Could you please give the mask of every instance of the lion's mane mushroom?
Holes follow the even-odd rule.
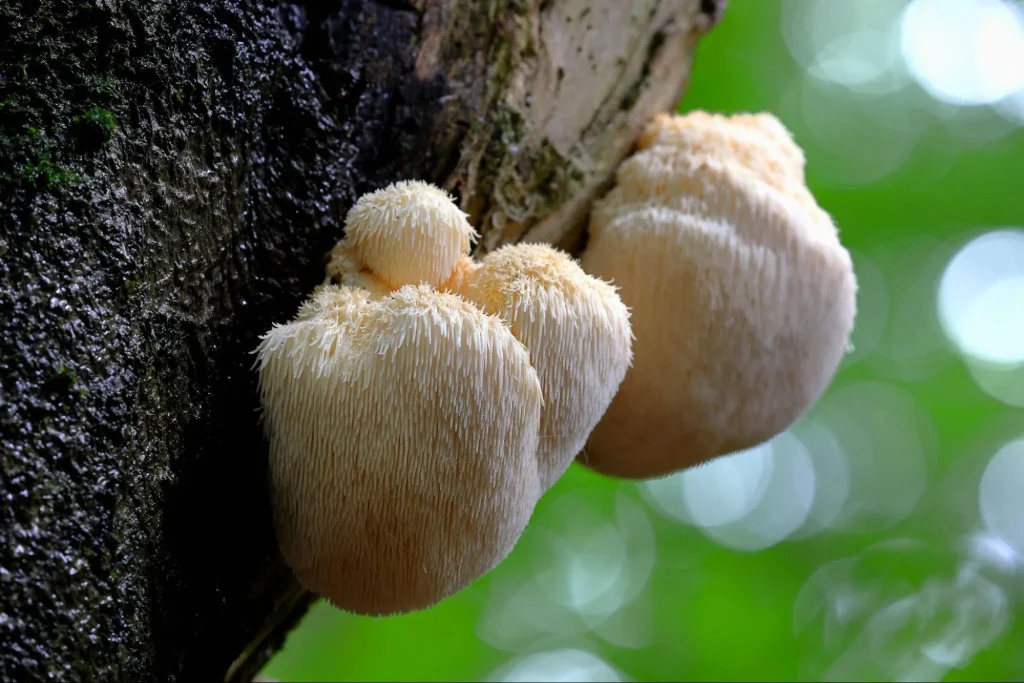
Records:
[[[270,442],[270,467],[275,527],[282,553],[300,581],[342,608],[369,615],[405,612],[426,607],[466,586],[501,561],[519,538],[540,495],[563,473],[610,402],[632,359],[629,313],[611,285],[588,275],[567,255],[547,246],[525,245],[500,249],[477,263],[467,254],[474,231],[447,194],[423,182],[405,182],[362,196],[346,217],[346,234],[328,256],[328,281],[317,288],[289,324],[273,327],[257,350],[266,434]]]
[[[787,428],[820,396],[834,375],[847,346],[855,314],[856,281],[849,256],[830,217],[820,209],[804,183],[804,156],[782,124],[766,113],[728,117],[697,112],[687,116],[657,116],[641,138],[638,151],[618,168],[615,187],[594,206],[589,227],[589,242],[580,260],[586,272],[612,281],[631,310],[635,359],[614,399],[590,438],[580,461],[603,473],[632,478],[659,476],[763,442]]]
[[[346,215],[346,234],[331,253],[326,273],[338,282],[375,289],[396,289],[404,285],[425,283],[437,288],[450,278],[458,260],[469,253],[471,241],[478,235],[447,193],[431,184],[419,181],[399,181],[382,189],[363,195]]]
[[[542,399],[539,380],[525,348],[502,322],[457,296],[422,285],[406,285],[387,295],[328,283],[319,287],[292,322],[272,328],[257,349],[265,430],[270,443],[270,477],[275,528],[282,554],[302,584],[344,609],[373,616],[422,609],[463,588],[500,562],[512,549],[527,524],[540,493],[536,456]]]
[[[538,457],[542,488],[546,490],[565,472],[610,403],[632,360],[632,340],[628,310],[611,285],[587,274],[567,254],[544,244],[508,245],[486,255],[478,265],[463,259],[457,266],[449,286],[480,307],[484,312],[500,317],[529,351],[532,364],[538,373],[545,402],[541,415]]]

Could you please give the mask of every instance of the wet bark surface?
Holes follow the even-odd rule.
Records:
[[[252,351],[264,330],[291,317],[302,299],[323,277],[323,256],[343,233],[343,217],[358,195],[403,177],[429,180],[452,190],[482,232],[479,251],[524,238],[573,245],[593,195],[602,189],[650,114],[674,106],[685,82],[695,42],[715,21],[723,3],[692,0],[577,2],[571,0],[255,2],[228,0],[0,0],[0,643],[0,680],[251,680],[310,602],[281,561],[272,534]]]

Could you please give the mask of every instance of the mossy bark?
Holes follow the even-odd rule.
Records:
[[[400,178],[423,178],[452,189],[482,231],[481,250],[526,237],[571,245],[590,204],[651,114],[674,106],[688,73],[693,46],[722,4],[703,0],[594,1],[466,0],[287,2],[224,0],[0,0],[0,643],[0,680],[250,680],[310,601],[281,563],[271,531],[265,479],[267,448],[261,436],[252,352],[262,331],[288,318],[323,275],[323,256],[342,234],[342,217],[359,194]]]

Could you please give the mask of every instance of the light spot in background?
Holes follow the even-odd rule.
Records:
[[[990,531],[982,531],[971,535],[966,540],[966,553],[968,560],[965,565],[969,570],[983,572],[990,572],[1010,586],[1017,584],[1017,589],[1024,589],[1024,583],[1014,580],[1019,577],[1024,569],[1024,553],[1013,547],[1002,537]]]
[[[954,168],[962,155],[969,154],[999,144],[1001,140],[1017,132],[1019,124],[1006,114],[1004,104],[1010,99],[1005,99],[990,107],[964,107],[930,100],[931,110],[944,130],[945,134],[929,137],[929,143],[933,150],[942,152]],[[950,133],[958,139],[958,144],[951,147],[948,142]]]
[[[773,465],[767,445],[715,460],[695,468],[665,477],[645,481],[641,486],[641,491],[654,506],[669,517],[683,523],[697,525],[719,525],[742,519],[760,499],[771,475]],[[694,518],[690,511],[695,505],[702,518]],[[695,493],[696,501],[689,501],[689,492]],[[702,485],[712,486],[711,490],[701,490]]]
[[[960,105],[991,105],[1020,91],[1024,86],[1024,24],[1018,11],[1008,3],[998,0],[912,0],[903,13],[900,29],[902,51],[910,71],[923,88],[938,100]]]
[[[996,104],[995,108],[997,112],[1009,121],[1018,125],[1024,125],[1024,88],[1016,93],[1005,98]]]
[[[487,680],[493,681],[514,682],[615,682],[628,680],[623,675],[598,656],[587,651],[575,649],[562,649],[553,651],[532,654],[513,660],[498,668]]]
[[[492,577],[485,609],[477,624],[476,631],[481,641],[497,649],[509,652],[518,652],[542,646],[556,640],[581,634],[588,630],[588,624],[577,615],[559,605],[552,603],[527,566],[508,566]]]
[[[682,473],[683,502],[688,516],[696,526],[706,528],[719,527],[740,521],[750,514],[765,494],[774,472],[773,447],[769,443],[709,463]]]
[[[940,680],[953,668],[961,668],[1005,630],[1011,616],[1005,591],[973,569],[973,564],[951,565],[951,575],[940,570],[944,560],[954,561],[955,555],[946,548],[938,548],[910,539],[894,539],[871,547],[858,556],[830,562],[816,571],[802,588],[794,607],[794,628],[817,643],[808,665],[814,678],[826,680]]]
[[[653,627],[650,597],[645,591],[631,602],[593,626],[593,632],[603,640],[615,646],[622,648],[638,649],[649,646]]]
[[[686,524],[691,523],[686,508],[683,491],[683,471],[668,476],[647,480],[639,483],[638,488],[646,502],[656,510],[674,521]]]
[[[592,524],[580,524],[573,533],[563,535],[549,531],[538,536],[537,570],[536,577],[549,600],[579,613],[614,611],[617,601],[616,589],[622,578],[626,563],[626,542],[611,523],[600,521]]]
[[[811,461],[815,477],[815,495],[804,524],[790,536],[795,539],[803,539],[828,529],[840,514],[850,495],[850,468],[847,462],[845,452],[833,433],[821,423],[804,419],[794,427],[793,431],[804,445]]]
[[[881,674],[888,680],[939,680],[952,669],[962,667],[1002,632],[1008,621],[1008,604],[1005,596],[998,586],[978,576],[952,580],[930,579],[919,592],[885,606],[870,619],[858,638],[830,670],[826,680],[845,680],[856,671],[863,671],[863,661],[876,662]]]
[[[910,3],[887,0],[860,0],[851,3],[832,0],[788,0],[782,4],[781,28],[789,53],[802,68],[781,105],[788,119],[805,125],[828,154],[811,154],[816,168],[832,184],[854,186],[875,182],[902,167],[923,133],[939,118],[955,136],[985,145],[1009,134],[1024,121],[1024,17],[1020,7],[1004,0],[914,0]],[[902,91],[914,81],[921,85],[931,106],[922,108]],[[985,105],[980,111],[988,117],[981,120],[969,113],[980,108],[963,105]]]
[[[968,358],[966,360],[969,372],[977,385],[982,391],[1005,404],[1017,407],[1024,407],[1024,362],[1014,364],[994,363]]]
[[[533,555],[536,578],[549,600],[585,617],[605,618],[635,597],[645,586],[655,563],[655,536],[649,520],[643,510],[621,494],[616,501],[615,519],[609,520],[587,507],[586,499],[575,495],[565,495],[556,503],[555,526],[544,529],[537,537]]]
[[[979,489],[979,505],[982,518],[990,531],[1004,540],[1018,552],[1024,552],[1024,437],[1006,444],[996,452],[987,466],[982,477]]]
[[[843,85],[851,89],[876,90],[871,86],[881,81],[892,83],[894,79],[884,79],[898,63],[898,51],[891,35],[885,32],[869,30],[857,30],[841,36],[827,44],[807,70],[810,75],[824,81],[829,81]]]
[[[843,627],[853,619],[857,618],[868,596],[864,591],[853,587],[850,581],[856,558],[843,558],[828,563],[820,567],[812,574],[801,588],[794,603],[793,616],[794,631],[798,633],[808,628],[821,629],[818,633],[822,638],[826,648],[836,644],[835,638],[840,635]]]
[[[859,0],[855,2],[836,2],[832,0],[789,0],[782,5],[781,28],[789,51],[802,68],[785,91],[779,105],[780,114],[788,121],[796,123],[817,143],[808,146],[809,162],[819,184],[843,187],[855,187],[876,183],[905,165],[923,131],[919,114],[911,109],[908,99],[897,94],[912,81],[903,61],[899,38],[900,5],[889,0]]]
[[[898,23],[901,7],[890,0],[859,0],[855,2],[836,2],[832,0],[789,0],[782,5],[782,23],[783,35],[791,54],[812,77],[820,81],[839,85],[856,93],[873,94],[888,93],[901,88],[909,82],[900,50]]]
[[[595,630],[637,599],[645,587],[656,562],[654,531],[644,510],[622,494],[616,498],[613,518],[598,513],[589,497],[576,493],[562,495],[555,504],[545,526],[532,529],[522,543],[528,547],[530,563],[512,572],[505,572],[493,581],[486,609],[478,627],[478,635],[482,640],[499,649],[515,652],[547,643],[551,640]],[[639,624],[625,645],[635,648],[644,645],[637,638],[647,631]],[[609,639],[624,628],[622,623],[606,628]]]
[[[824,397],[811,413],[810,419],[826,428],[842,452],[849,477],[849,495],[829,527],[857,533],[874,533],[885,529],[911,514],[924,492],[928,482],[925,441],[934,437],[934,426],[929,415],[907,391],[879,382],[864,382],[838,387]]]
[[[962,321],[962,326],[966,333],[964,337],[968,339],[975,356],[998,362],[1016,363],[1024,360],[1024,274],[1019,276],[1002,279],[993,283],[978,295]],[[988,331],[994,334],[982,338],[980,331]],[[972,332],[976,339],[971,339]],[[1021,263],[1024,267],[1024,258]]]
[[[652,504],[677,521],[694,525],[718,544],[735,549],[751,551],[764,549],[782,541],[799,528],[807,518],[815,497],[815,473],[812,459],[799,439],[787,432],[760,446],[714,460],[699,467],[643,484],[645,495]]]
[[[836,86],[801,75],[786,88],[779,104],[780,114],[784,120],[798,122],[814,142],[808,145],[809,165],[820,178],[819,182],[838,187],[856,187],[875,183],[902,167],[910,156],[923,129],[912,115],[905,98],[890,97],[866,98],[839,97]]]
[[[940,320],[947,336],[964,354],[978,360],[1001,364],[1016,364],[1024,361],[1024,230],[1011,228],[991,231],[968,242],[950,261],[941,279],[938,298]]]
[[[796,436],[788,432],[780,435],[769,443],[774,462],[773,471],[763,495],[750,512],[739,523],[703,528],[704,533],[721,545],[740,550],[754,551],[772,546],[786,539],[800,527],[807,518],[814,501],[816,483],[814,467],[806,448]]]

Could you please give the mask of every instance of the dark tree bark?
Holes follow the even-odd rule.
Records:
[[[652,113],[674,107],[689,72],[692,48],[725,3],[702,0],[479,0],[285,2],[221,0],[0,0],[0,644],[0,680],[251,680],[310,602],[278,557],[270,523],[252,349],[272,323],[286,320],[323,274],[323,256],[343,233],[342,217],[358,195],[397,179],[427,179],[454,191],[483,234],[478,250],[525,238],[574,247],[589,205]]]

